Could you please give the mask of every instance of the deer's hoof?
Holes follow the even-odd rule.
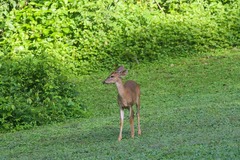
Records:
[[[133,135],[132,133],[131,138],[134,138],[134,134]]]
[[[122,139],[122,137],[120,135],[118,138],[119,143]]]
[[[138,135],[141,135],[141,130],[139,130],[138,133]]]

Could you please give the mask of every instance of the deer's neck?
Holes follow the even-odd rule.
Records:
[[[122,98],[124,97],[125,93],[125,89],[123,83],[121,79],[119,79],[116,83],[117,88],[119,96]]]

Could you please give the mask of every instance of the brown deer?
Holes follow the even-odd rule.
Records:
[[[120,66],[116,71],[112,72],[108,78],[102,83],[106,84],[110,84],[115,83],[117,87],[118,93],[118,103],[120,107],[120,131],[118,139],[118,141],[121,141],[122,137],[123,124],[124,118],[124,109],[129,109],[129,113],[131,130],[131,137],[134,138],[134,112],[132,107],[135,103],[137,108],[138,129],[138,135],[141,135],[140,122],[140,86],[135,82],[131,80],[125,82],[125,84],[122,83],[121,77],[126,75],[128,72],[129,71],[125,70],[123,66]]]

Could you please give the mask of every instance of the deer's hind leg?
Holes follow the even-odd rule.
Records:
[[[141,131],[140,122],[140,98],[138,98],[136,105],[137,110],[137,114],[138,128],[138,135],[141,135]]]
[[[131,137],[134,138],[134,112],[132,106],[130,106],[129,109],[129,117],[130,121],[131,133]]]

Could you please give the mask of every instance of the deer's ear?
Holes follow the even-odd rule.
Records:
[[[121,66],[115,71],[120,72],[121,72],[125,69],[123,68],[125,67]]]
[[[119,74],[122,76],[126,76],[128,72],[128,70],[124,70]]]

